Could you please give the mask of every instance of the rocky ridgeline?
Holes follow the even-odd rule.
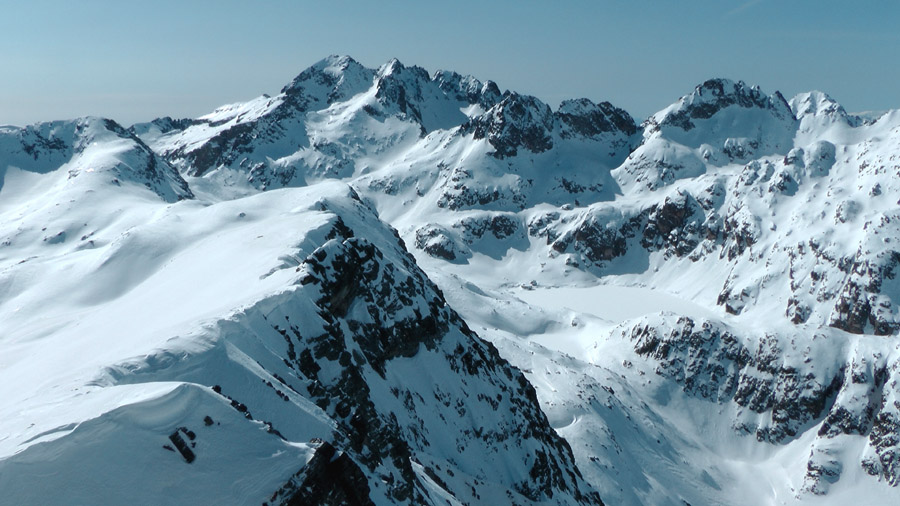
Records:
[[[686,132],[698,127],[696,120],[709,120],[727,108],[734,106],[741,109],[767,111],[780,120],[791,121],[794,116],[789,105],[780,92],[768,96],[757,87],[750,87],[741,82],[735,82],[725,79],[711,79],[696,87],[694,91],[663,112],[652,117],[649,123],[659,128],[670,126]]]
[[[377,149],[409,139],[415,140],[433,130],[455,126],[467,118],[459,109],[466,106],[490,107],[500,99],[499,88],[492,82],[482,83],[472,78],[448,72],[438,72],[431,76],[421,67],[407,67],[394,59],[377,70],[367,69],[351,58],[332,56],[320,62],[301,73],[275,97],[264,96],[249,104],[237,104],[196,120],[176,122],[181,128],[155,132],[166,137],[157,147],[164,156],[187,173],[196,176],[225,167],[238,169],[248,173],[254,186],[265,189],[297,185],[294,181],[312,171],[330,177],[352,175],[322,165],[338,165],[362,143]],[[371,139],[367,142],[319,131],[308,122],[316,115],[328,115],[330,112],[341,113],[344,121],[376,125],[398,121],[400,132],[390,131],[388,138]],[[323,153],[328,158],[312,168],[306,160],[296,160],[298,154]],[[136,125],[139,130],[146,131],[148,126]]]
[[[290,325],[282,333],[299,353],[287,363],[313,385],[308,388],[309,397],[338,422],[338,439],[370,472],[386,472],[393,500],[417,504],[426,501],[410,463],[420,461],[437,483],[456,483],[454,471],[473,477],[489,475],[483,463],[466,462],[473,457],[490,462],[492,453],[521,454],[527,467],[522,480],[508,484],[510,489],[533,501],[543,501],[573,497],[580,503],[600,503],[580,478],[567,444],[549,426],[537,403],[534,391],[521,374],[503,361],[492,346],[480,340],[447,305],[439,291],[414,264],[398,243],[393,258],[387,260],[380,249],[365,239],[354,237],[348,228],[335,227],[337,235],[309,256],[300,269],[308,273],[300,282],[319,293],[315,298],[323,326],[321,335]],[[427,367],[435,384],[412,384],[401,381],[391,364],[399,359],[412,358]],[[441,438],[452,440],[456,451],[441,457],[452,463],[448,469],[429,462],[436,457],[430,448]],[[462,486],[447,487],[460,498],[480,489],[478,477]],[[379,400],[377,392],[390,392],[390,402]],[[479,420],[474,426],[468,420]]]
[[[896,213],[886,212],[867,220],[840,221],[845,209],[858,205],[849,200],[837,206],[833,223],[825,230],[786,228],[790,238],[782,234],[776,223],[764,228],[761,219],[740,202],[750,198],[773,202],[793,196],[783,194],[780,185],[765,175],[773,168],[752,164],[741,173],[751,178],[729,183],[717,181],[660,195],[659,202],[636,208],[603,203],[578,211],[544,213],[531,218],[527,228],[532,236],[546,242],[552,255],[565,254],[569,263],[601,274],[618,260],[660,252],[663,259],[683,258],[698,266],[713,262],[725,262],[735,266],[734,275],[722,280],[722,290],[714,300],[731,314],[740,314],[765,292],[787,294],[787,303],[780,311],[794,323],[814,322],[826,324],[853,333],[896,334],[899,328],[894,283],[899,255],[893,245],[900,234]],[[786,283],[772,275],[780,270],[785,271]],[[834,240],[842,231],[849,240],[844,242]],[[858,227],[868,231],[863,237],[857,234]],[[756,269],[755,265],[767,265],[767,270]]]

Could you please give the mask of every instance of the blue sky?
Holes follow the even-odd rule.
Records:
[[[559,2],[494,0],[442,2],[406,1],[313,1],[159,0],[152,2],[81,0],[0,1],[0,36],[3,40],[0,67],[0,124],[19,124],[89,115],[107,116],[126,124],[166,115],[179,117],[198,116],[222,104],[274,93],[306,67],[329,54],[347,54],[374,68],[394,57],[430,70],[449,69],[496,81],[502,88],[535,95],[555,107],[565,98],[586,97],[596,101],[607,100],[642,118],[666,106],[707,78],[726,77],[760,85],[766,92],[781,91],[787,96],[812,89],[826,91],[852,111],[900,108],[900,2],[893,0],[853,2],[792,0],[566,1]]]

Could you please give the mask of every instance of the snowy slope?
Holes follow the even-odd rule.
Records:
[[[0,490],[15,504],[162,502],[180,504],[213,501],[236,503],[299,501],[374,504],[490,501],[551,504],[600,504],[599,496],[579,477],[568,445],[550,428],[527,381],[463,323],[407,253],[398,237],[340,182],[276,191],[221,202],[202,198],[171,203],[144,189],[90,178],[80,186],[67,184],[68,164],[39,174],[8,166],[0,198],[3,203],[0,320],[4,322],[0,396],[4,405],[0,446]],[[98,143],[116,157],[119,140]]]
[[[163,118],[125,130],[99,119],[0,131],[0,227],[0,319],[9,330],[2,337],[3,396],[20,413],[6,421],[0,447],[0,488],[26,496],[38,485],[26,478],[53,454],[63,463],[90,458],[82,474],[60,471],[61,484],[85,483],[112,464],[127,483],[133,447],[156,481],[177,483],[168,494],[182,502],[226,496],[280,502],[483,504],[511,503],[712,504],[886,504],[900,500],[900,292],[895,281],[900,237],[900,111],[854,116],[821,91],[786,99],[740,82],[711,79],[639,125],[616,106],[583,99],[565,101],[557,108],[468,76],[390,62],[370,70],[350,58],[331,56],[303,71],[277,95],[225,106],[196,120]],[[198,478],[211,472],[249,477],[225,492]],[[254,447],[224,447],[230,432]],[[196,460],[188,465],[175,440],[191,448]],[[271,455],[266,462],[234,455]],[[96,488],[82,487],[86,502]]]

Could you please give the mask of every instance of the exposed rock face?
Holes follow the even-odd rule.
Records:
[[[333,55],[320,61],[302,72],[281,90],[288,104],[295,109],[301,111],[308,111],[317,110],[338,101],[344,100],[364,91],[370,85],[374,75],[373,71],[364,67],[355,60],[347,56],[337,56]]]
[[[596,104],[587,99],[565,100],[560,106],[556,114],[560,121],[565,127],[560,134],[563,138],[577,135],[594,138],[601,136],[606,133],[622,133],[627,136],[631,136],[637,133],[637,126],[631,116],[623,110],[614,106],[608,102]]]
[[[900,436],[900,416],[898,412],[899,407],[894,403],[892,412],[881,412],[875,417],[869,436],[869,445],[875,449],[875,455],[865,458],[863,462],[863,466],[867,473],[885,480],[893,486],[900,486]]]
[[[448,171],[444,188],[436,204],[440,208],[446,208],[453,211],[459,210],[483,208],[506,210],[511,209],[520,210],[525,209],[531,184],[519,178],[502,186],[489,184],[477,184],[472,171],[466,169],[458,168]]]
[[[533,501],[550,500],[560,493],[584,503],[599,503],[599,498],[587,489],[574,467],[569,446],[550,429],[527,380],[502,360],[493,347],[477,338],[446,303],[441,295],[398,244],[389,261],[381,249],[338,222],[326,243],[311,254],[300,268],[308,273],[302,280],[306,290],[314,290],[323,333],[302,335],[300,329],[289,323],[286,329],[276,328],[299,352],[286,363],[309,380],[309,397],[338,422],[339,432],[334,435],[371,472],[386,473],[390,496],[396,501],[418,503],[425,500],[411,463],[418,459],[444,482],[454,482],[452,473],[425,463],[436,458],[434,435],[455,440],[460,456],[482,454],[484,459],[499,448],[533,448],[525,463],[529,471],[508,484],[512,490]],[[466,388],[438,382],[431,385],[411,385],[396,381],[408,367],[419,361],[428,362],[435,379],[443,369]],[[473,477],[483,474],[462,460],[452,468]],[[517,422],[496,416],[496,412],[517,413]],[[475,429],[462,427],[470,417],[480,420]],[[390,403],[378,398],[389,391]],[[467,487],[477,487],[477,482],[470,482]]]
[[[249,103],[223,107],[211,114],[188,123],[171,124],[160,120],[154,136],[159,138],[158,148],[166,158],[194,177],[222,168],[232,168],[248,174],[248,180],[257,188],[268,189],[305,184],[307,176],[344,178],[352,175],[354,171],[335,170],[334,165],[351,164],[347,157],[363,150],[382,151],[391,145],[419,138],[429,132],[458,126],[469,119],[461,110],[468,106],[493,107],[501,98],[496,84],[448,72],[438,72],[431,76],[421,67],[405,66],[395,59],[376,70],[366,68],[348,56],[330,56],[302,72],[275,97],[263,96]],[[332,106],[357,123],[370,122],[376,131],[386,122],[403,130],[400,139],[395,131],[377,132],[363,145],[344,136],[342,132],[323,131],[315,121]],[[136,125],[136,131],[148,132],[155,125]],[[363,95],[364,99],[350,105],[349,99]]]
[[[568,262],[596,272],[617,268],[615,260],[631,255],[643,258],[661,251],[665,258],[686,258],[703,265],[712,255],[736,265],[761,260],[794,273],[782,311],[793,323],[822,322],[853,332],[896,333],[900,312],[885,298],[879,278],[893,279],[888,252],[859,245],[860,256],[849,250],[821,252],[791,244],[818,244],[831,239],[813,236],[789,240],[749,202],[759,198],[770,208],[791,199],[812,199],[811,186],[828,185],[826,193],[843,191],[833,171],[846,171],[848,145],[837,146],[838,138],[808,138],[803,132],[825,127],[810,118],[837,118],[840,129],[872,124],[853,120],[838,104],[820,92],[799,96],[789,105],[779,93],[768,95],[756,87],[721,79],[708,80],[639,127],[627,113],[609,104],[582,99],[565,101],[556,112],[535,98],[499,90],[495,84],[441,70],[430,77],[423,69],[394,61],[370,71],[348,57],[329,57],[303,72],[277,96],[219,111],[188,126],[192,133],[211,128],[217,133],[196,143],[178,138],[176,122],[159,122],[169,139],[162,151],[174,163],[196,176],[215,166],[244,171],[253,185],[265,189],[306,184],[320,178],[352,178],[371,169],[358,160],[380,159],[390,167],[390,175],[371,176],[368,190],[416,201],[426,196],[449,214],[408,239],[428,254],[457,263],[482,247],[451,213],[459,211],[522,212],[539,203],[577,208],[559,213],[559,220],[528,229],[532,237],[546,238],[549,256],[572,255]],[[713,299],[736,315],[773,283],[729,275]],[[859,227],[862,208],[856,198],[823,202],[839,228]],[[860,148],[860,175],[877,177],[891,166],[890,158],[868,161],[866,148]],[[364,125],[369,134],[362,142],[349,130],[325,131],[321,122],[328,118]],[[612,211],[606,203],[619,193],[654,196]],[[591,157],[566,163],[566,155],[588,146]],[[890,215],[868,220],[893,235]],[[739,174],[711,172],[734,163],[745,164]],[[880,183],[866,192],[881,199],[887,187]],[[849,274],[844,278],[822,275],[826,268]],[[487,147],[486,153],[469,147],[473,140]],[[811,216],[796,215],[794,221],[811,223]],[[609,160],[591,171],[590,160]],[[408,162],[414,144],[423,151]],[[350,97],[372,96],[351,106]],[[532,223],[534,218],[522,216],[515,221]],[[395,149],[400,161],[384,154]]]
[[[678,382],[688,394],[720,403],[731,401],[755,413],[767,413],[772,421],[760,423],[735,420],[735,429],[754,434],[758,440],[778,443],[795,436],[811,421],[823,416],[830,400],[838,389],[843,379],[842,370],[832,371],[824,377],[806,374],[789,365],[778,363],[783,361],[783,346],[777,336],[764,336],[755,348],[748,348],[742,339],[711,322],[698,322],[682,316],[673,328],[665,330],[646,324],[633,327],[626,333],[634,344],[635,353],[653,358],[658,364],[657,373]]]
[[[767,444],[786,444],[821,423],[808,465],[807,491],[820,493],[840,477],[847,460],[834,449],[841,437],[868,437],[870,442],[862,462],[868,472],[890,481],[896,473],[896,422],[891,405],[878,399],[888,391],[888,359],[871,371],[871,381],[853,382],[852,360],[832,355],[814,370],[785,328],[810,334],[796,342],[893,336],[900,332],[899,286],[895,281],[900,218],[896,214],[898,135],[895,116],[877,121],[852,116],[823,93],[802,94],[788,104],[782,95],[722,79],[709,80],[638,126],[626,111],[584,99],[564,101],[556,112],[536,98],[502,91],[495,84],[441,70],[433,75],[395,60],[373,71],[345,58],[331,58],[305,71],[278,96],[219,111],[186,128],[196,141],[179,136],[178,125],[161,122],[163,153],[187,173],[230,169],[259,189],[300,186],[328,178],[346,179],[402,232],[411,246],[428,256],[456,264],[543,257],[538,272],[586,271],[577,275],[622,275],[643,284],[697,281],[687,289],[700,302],[742,321],[778,323],[750,337],[717,323],[674,319],[634,331],[635,353],[659,364],[658,372],[690,396],[726,404],[744,414],[734,419],[734,429]],[[332,411],[343,391],[363,392],[346,403],[359,407],[364,429],[345,422],[350,454],[366,472],[390,467],[392,497],[417,500],[413,464],[421,446],[409,443],[416,422],[392,421],[373,399],[371,377],[389,382],[391,366],[423,351],[436,354],[456,326],[427,292],[399,292],[397,306],[422,298],[424,305],[401,317],[389,312],[354,313],[354,304],[383,307],[383,295],[366,297],[369,284],[406,285],[403,277],[381,264],[382,245],[339,231],[302,268],[310,270],[307,288],[323,287],[316,306],[328,328],[315,335],[293,336],[311,350],[291,364],[316,382],[316,400]],[[340,374],[319,378],[329,367],[315,365],[324,360],[338,361]],[[353,419],[356,408],[342,406],[328,415]],[[436,483],[453,481],[423,463]],[[849,392],[866,402],[862,408],[845,399]],[[279,324],[279,330],[292,337],[291,325]],[[345,344],[351,336],[360,336],[362,344]],[[395,332],[377,329],[396,321]]]
[[[666,255],[682,257],[692,252],[703,238],[712,233],[706,224],[708,217],[697,201],[690,194],[681,194],[666,198],[661,204],[654,204],[645,209],[619,210],[607,204],[597,205],[563,218],[547,216],[543,219],[532,221],[528,231],[534,236],[546,237],[547,243],[558,254],[572,253],[578,256],[575,264],[591,269],[605,269],[612,260],[631,254],[642,256],[649,252],[664,251]]]
[[[504,214],[497,213],[483,216],[477,216],[465,218],[454,224],[454,227],[462,230],[462,235],[466,243],[471,244],[483,238],[488,234],[494,238],[500,240],[508,239],[516,235],[520,232],[520,225],[514,215]]]
[[[900,333],[899,266],[900,112],[852,116],[825,93],[803,93],[790,102],[739,82],[711,79],[641,124],[609,103],[567,99],[555,111],[539,100],[449,71],[429,72],[394,60],[372,70],[347,57],[331,56],[303,71],[276,95],[222,107],[198,120],[163,118],[127,129],[113,121],[92,118],[0,129],[0,179],[5,185],[0,253],[0,312],[16,346],[42,342],[41,354],[79,343],[81,319],[108,339],[83,369],[59,352],[55,369],[80,374],[7,386],[3,398],[39,385],[10,404],[23,424],[0,440],[0,489],[27,479],[77,483],[58,476],[104,476],[120,464],[166,463],[153,469],[153,484],[213,469],[268,479],[249,494],[273,504],[601,504],[598,491],[639,504],[661,502],[716,503],[733,470],[687,458],[704,434],[665,417],[687,404],[733,429],[716,433],[729,444],[801,447],[804,459],[778,493],[827,494],[830,486],[861,470],[887,485],[900,486],[900,368],[895,337]],[[620,339],[587,338],[606,362],[586,363],[538,343],[540,336],[583,337],[606,323],[553,310],[530,311],[516,294],[572,282],[593,283],[606,276],[693,300],[707,319],[662,313],[615,327]],[[417,265],[400,234],[456,298],[472,295],[472,320],[541,387],[537,390],[488,343],[479,338]],[[176,285],[196,299],[226,303],[148,312],[144,302]],[[81,407],[66,421],[37,428],[58,396]],[[65,301],[49,326],[18,316],[58,302]],[[149,451],[109,456],[110,432]],[[146,331],[132,321],[150,314],[171,326]],[[29,374],[27,358],[11,370],[2,356],[7,379]],[[464,278],[493,275],[503,280],[482,289]],[[202,203],[177,202],[194,196],[182,174],[202,189]],[[256,459],[234,459],[235,448],[261,450]],[[17,203],[27,186],[52,188]],[[36,461],[51,467],[48,473],[21,472]],[[101,322],[97,307],[117,316]],[[109,351],[116,363],[93,360]]]
[[[550,133],[553,127],[553,115],[549,107],[533,97],[509,93],[498,104],[481,116],[462,126],[461,131],[465,133],[471,132],[475,139],[486,139],[495,149],[494,156],[500,159],[515,156],[520,148],[524,148],[534,153],[541,153],[554,147]]]
[[[386,65],[379,71],[375,86],[376,90],[376,98],[385,105],[397,107],[399,113],[410,117],[418,123],[422,123],[421,105],[424,99],[422,87],[422,83],[430,83],[429,73],[420,67],[405,67],[398,60],[394,59]]]
[[[471,255],[471,252],[459,245],[450,232],[438,225],[427,225],[420,228],[416,231],[416,235],[415,246],[432,257],[441,258],[448,261],[455,261]]]
[[[558,135],[561,139],[584,138],[607,143],[611,157],[619,150],[629,150],[630,138],[638,131],[633,119],[628,113],[605,102],[598,105],[587,99],[564,101],[557,112],[552,112],[548,106],[533,97],[507,93],[499,103],[483,115],[472,119],[461,127],[461,132],[473,134],[475,139],[487,139],[494,149],[493,156],[502,159],[517,156],[521,147],[532,153],[541,153],[554,148],[553,137]]]
[[[898,257],[893,245],[900,232],[896,227],[899,219],[894,211],[878,211],[863,219],[858,198],[847,198],[836,201],[826,198],[821,213],[834,214],[833,227],[819,231],[812,212],[796,212],[780,218],[766,217],[764,209],[804,199],[811,202],[819,193],[810,189],[828,184],[827,194],[844,192],[833,173],[838,163],[835,144],[819,140],[803,149],[793,149],[781,158],[749,162],[737,175],[698,176],[696,180],[671,181],[673,188],[653,194],[638,204],[615,206],[605,203],[593,204],[584,209],[567,210],[530,223],[529,232],[533,237],[546,237],[550,255],[569,254],[573,265],[601,273],[617,269],[615,259],[640,257],[662,251],[662,259],[685,258],[700,265],[709,265],[714,258],[732,265],[733,273],[726,276],[714,301],[732,314],[741,314],[748,304],[752,305],[766,293],[785,293],[784,316],[795,324],[810,323],[825,324],[857,334],[896,335],[900,314],[891,294],[897,293],[894,279]],[[773,276],[759,271],[748,275],[759,262],[764,262],[772,273],[783,269],[789,283],[774,283]],[[835,242],[835,234],[844,234],[850,241]],[[661,167],[650,159],[646,160],[651,171]],[[868,198],[879,198],[882,184]],[[855,232],[860,228],[868,231],[862,236]],[[765,202],[764,206],[753,206],[754,201]]]
[[[648,320],[623,329],[621,335],[631,341],[637,354],[652,359],[656,365],[656,373],[679,384],[686,394],[718,403],[732,403],[748,411],[739,411],[732,424],[735,430],[755,435],[758,440],[783,445],[811,426],[821,423],[809,459],[804,485],[805,491],[817,494],[827,493],[829,485],[839,481],[843,470],[835,454],[834,440],[853,436],[867,438],[866,449],[859,464],[870,474],[878,476],[892,484],[898,484],[898,467],[897,404],[898,362],[886,364],[884,355],[866,348],[861,341],[854,349],[844,350],[845,343],[836,343],[837,336],[818,335],[803,349],[797,349],[795,337],[767,335],[755,340],[735,334],[720,324],[681,317],[674,323]]]
[[[122,138],[130,141],[135,145],[129,155],[137,160],[133,162],[121,162],[113,169],[113,173],[123,180],[130,180],[141,183],[168,201],[192,198],[193,195],[187,183],[176,170],[156,154],[139,138],[114,121],[108,119],[103,121],[104,128]],[[82,145],[86,145],[93,141],[91,137],[80,141]]]
[[[701,84],[689,95],[679,102],[679,107],[659,121],[660,126],[676,126],[686,131],[695,128],[694,120],[710,119],[719,112],[730,106],[735,106],[745,109],[762,109],[771,111],[773,115],[780,119],[794,118],[790,107],[782,95],[777,92],[771,96],[764,95],[758,87],[748,87],[742,82],[735,82],[724,79],[711,79]]]
[[[25,168],[34,168],[36,171],[41,164],[58,167],[71,157],[75,147],[72,141],[75,135],[76,124],[72,122],[55,122],[32,125],[21,129],[8,127],[1,130],[5,154],[9,159],[8,163]]]
[[[328,442],[315,442],[317,447],[311,460],[264,504],[268,506],[282,505],[287,506],[315,505],[332,506],[375,506],[369,496],[370,491],[365,476],[358,466],[344,453],[338,455],[336,449]]]
[[[554,228],[541,228],[548,221],[540,220],[532,223],[532,229],[536,235],[546,236],[548,243],[555,252],[564,253],[570,250],[577,253],[588,264],[602,265],[606,262],[622,256],[628,251],[628,239],[634,237],[637,227],[636,223],[627,217],[619,215],[609,209],[605,209],[603,213],[587,214],[577,217],[572,226],[568,227],[563,231],[558,231]]]
[[[685,256],[696,248],[702,238],[708,236],[707,231],[702,228],[706,217],[704,211],[695,198],[688,194],[678,194],[672,197],[667,197],[661,205],[654,205],[645,212],[647,216],[646,223],[642,235],[641,245],[651,251],[663,249],[679,257]]]
[[[286,262],[283,267],[299,275],[297,289],[261,302],[226,324],[223,333],[276,354],[259,360],[271,387],[282,401],[301,395],[334,424],[328,444],[342,453],[333,461],[327,444],[319,446],[311,462],[271,497],[270,504],[301,504],[309,500],[331,503],[366,504],[377,497],[401,504],[420,504],[434,500],[434,486],[464,502],[489,500],[559,504],[601,504],[600,498],[581,478],[568,444],[551,428],[524,376],[501,358],[494,346],[479,339],[447,304],[441,292],[426,278],[395,233],[383,227],[352,191],[348,198],[329,198],[315,205],[330,217],[327,225],[315,234],[323,241],[301,263]],[[248,417],[265,413],[266,405],[241,393],[241,382],[217,388],[223,394],[233,391],[232,406]],[[298,428],[268,423],[274,434],[290,435]],[[315,477],[330,476],[322,482]]]
[[[432,80],[436,81],[441,90],[457,100],[471,104],[477,104],[486,109],[490,108],[502,99],[502,93],[496,83],[490,80],[483,83],[471,76],[463,76],[455,72],[441,70],[432,75]]]
[[[450,498],[461,503],[584,505],[602,505],[599,494],[582,478],[569,445],[553,430],[525,376],[503,359],[493,345],[479,338],[449,305],[443,295],[418,266],[397,233],[380,220],[353,189],[334,182],[314,188],[262,193],[243,199],[190,208],[199,212],[201,225],[217,229],[213,236],[241,231],[222,244],[270,241],[249,260],[234,254],[235,265],[220,261],[210,271],[239,270],[246,302],[220,316],[188,328],[187,336],[158,337],[168,345],[87,374],[93,392],[150,391],[150,401],[139,410],[105,416],[94,430],[114,434],[129,447],[150,448],[164,457],[148,456],[183,467],[153,470],[160,476],[199,476],[214,468],[266,478],[246,495],[269,504],[430,504]],[[500,218],[484,221],[483,235],[500,234],[514,223]],[[186,202],[177,218],[189,232],[198,229]],[[155,222],[128,230],[131,237],[165,228]],[[78,444],[64,445],[66,459],[77,459],[85,450]],[[256,219],[268,211],[276,225],[262,232]],[[251,436],[260,453],[241,454]],[[80,437],[111,445],[108,439],[89,432]],[[166,265],[179,263],[164,251]],[[228,442],[234,433],[242,434],[242,441]],[[17,465],[1,459],[4,471]],[[175,279],[187,271],[175,265]],[[158,390],[175,392],[159,400]],[[202,485],[178,497],[191,497]],[[103,468],[104,462],[93,458],[92,465]]]
[[[148,123],[134,125],[128,128],[129,133],[139,137],[145,136],[151,133],[164,134],[171,132],[183,130],[193,125],[200,123],[198,120],[187,118],[174,119],[168,116],[155,119]]]
[[[163,156],[193,176],[200,176],[219,167],[239,166],[252,173],[258,187],[272,187],[272,182],[281,180],[283,187],[293,178],[280,174],[271,175],[261,169],[267,166],[267,159],[275,159],[289,155],[310,144],[303,123],[308,113],[323,109],[336,102],[347,99],[370,88],[376,72],[364,67],[350,57],[330,56],[302,72],[275,97],[263,96],[250,103],[224,107],[211,114],[195,120],[179,129],[170,129],[165,132],[173,141],[162,148]],[[199,143],[194,140],[198,135],[204,140]],[[264,156],[253,156],[263,150]]]
[[[889,297],[882,295],[882,286],[895,280],[897,267],[900,262],[900,252],[888,251],[871,260],[849,259],[843,263],[849,277],[836,300],[829,325],[857,334],[872,333],[879,335],[895,335],[900,329],[900,321],[894,311],[892,302]]]

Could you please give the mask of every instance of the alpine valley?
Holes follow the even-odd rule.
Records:
[[[197,119],[162,118],[127,128],[111,120],[93,117],[0,129],[0,495],[4,504],[664,505],[899,504],[900,491],[900,110],[852,115],[824,93],[813,91],[790,98],[726,79],[709,80],[641,123],[607,101],[567,100],[554,110],[540,101],[452,71],[429,72],[394,60],[373,70],[348,57],[331,56],[302,72],[276,95],[225,106]]]

